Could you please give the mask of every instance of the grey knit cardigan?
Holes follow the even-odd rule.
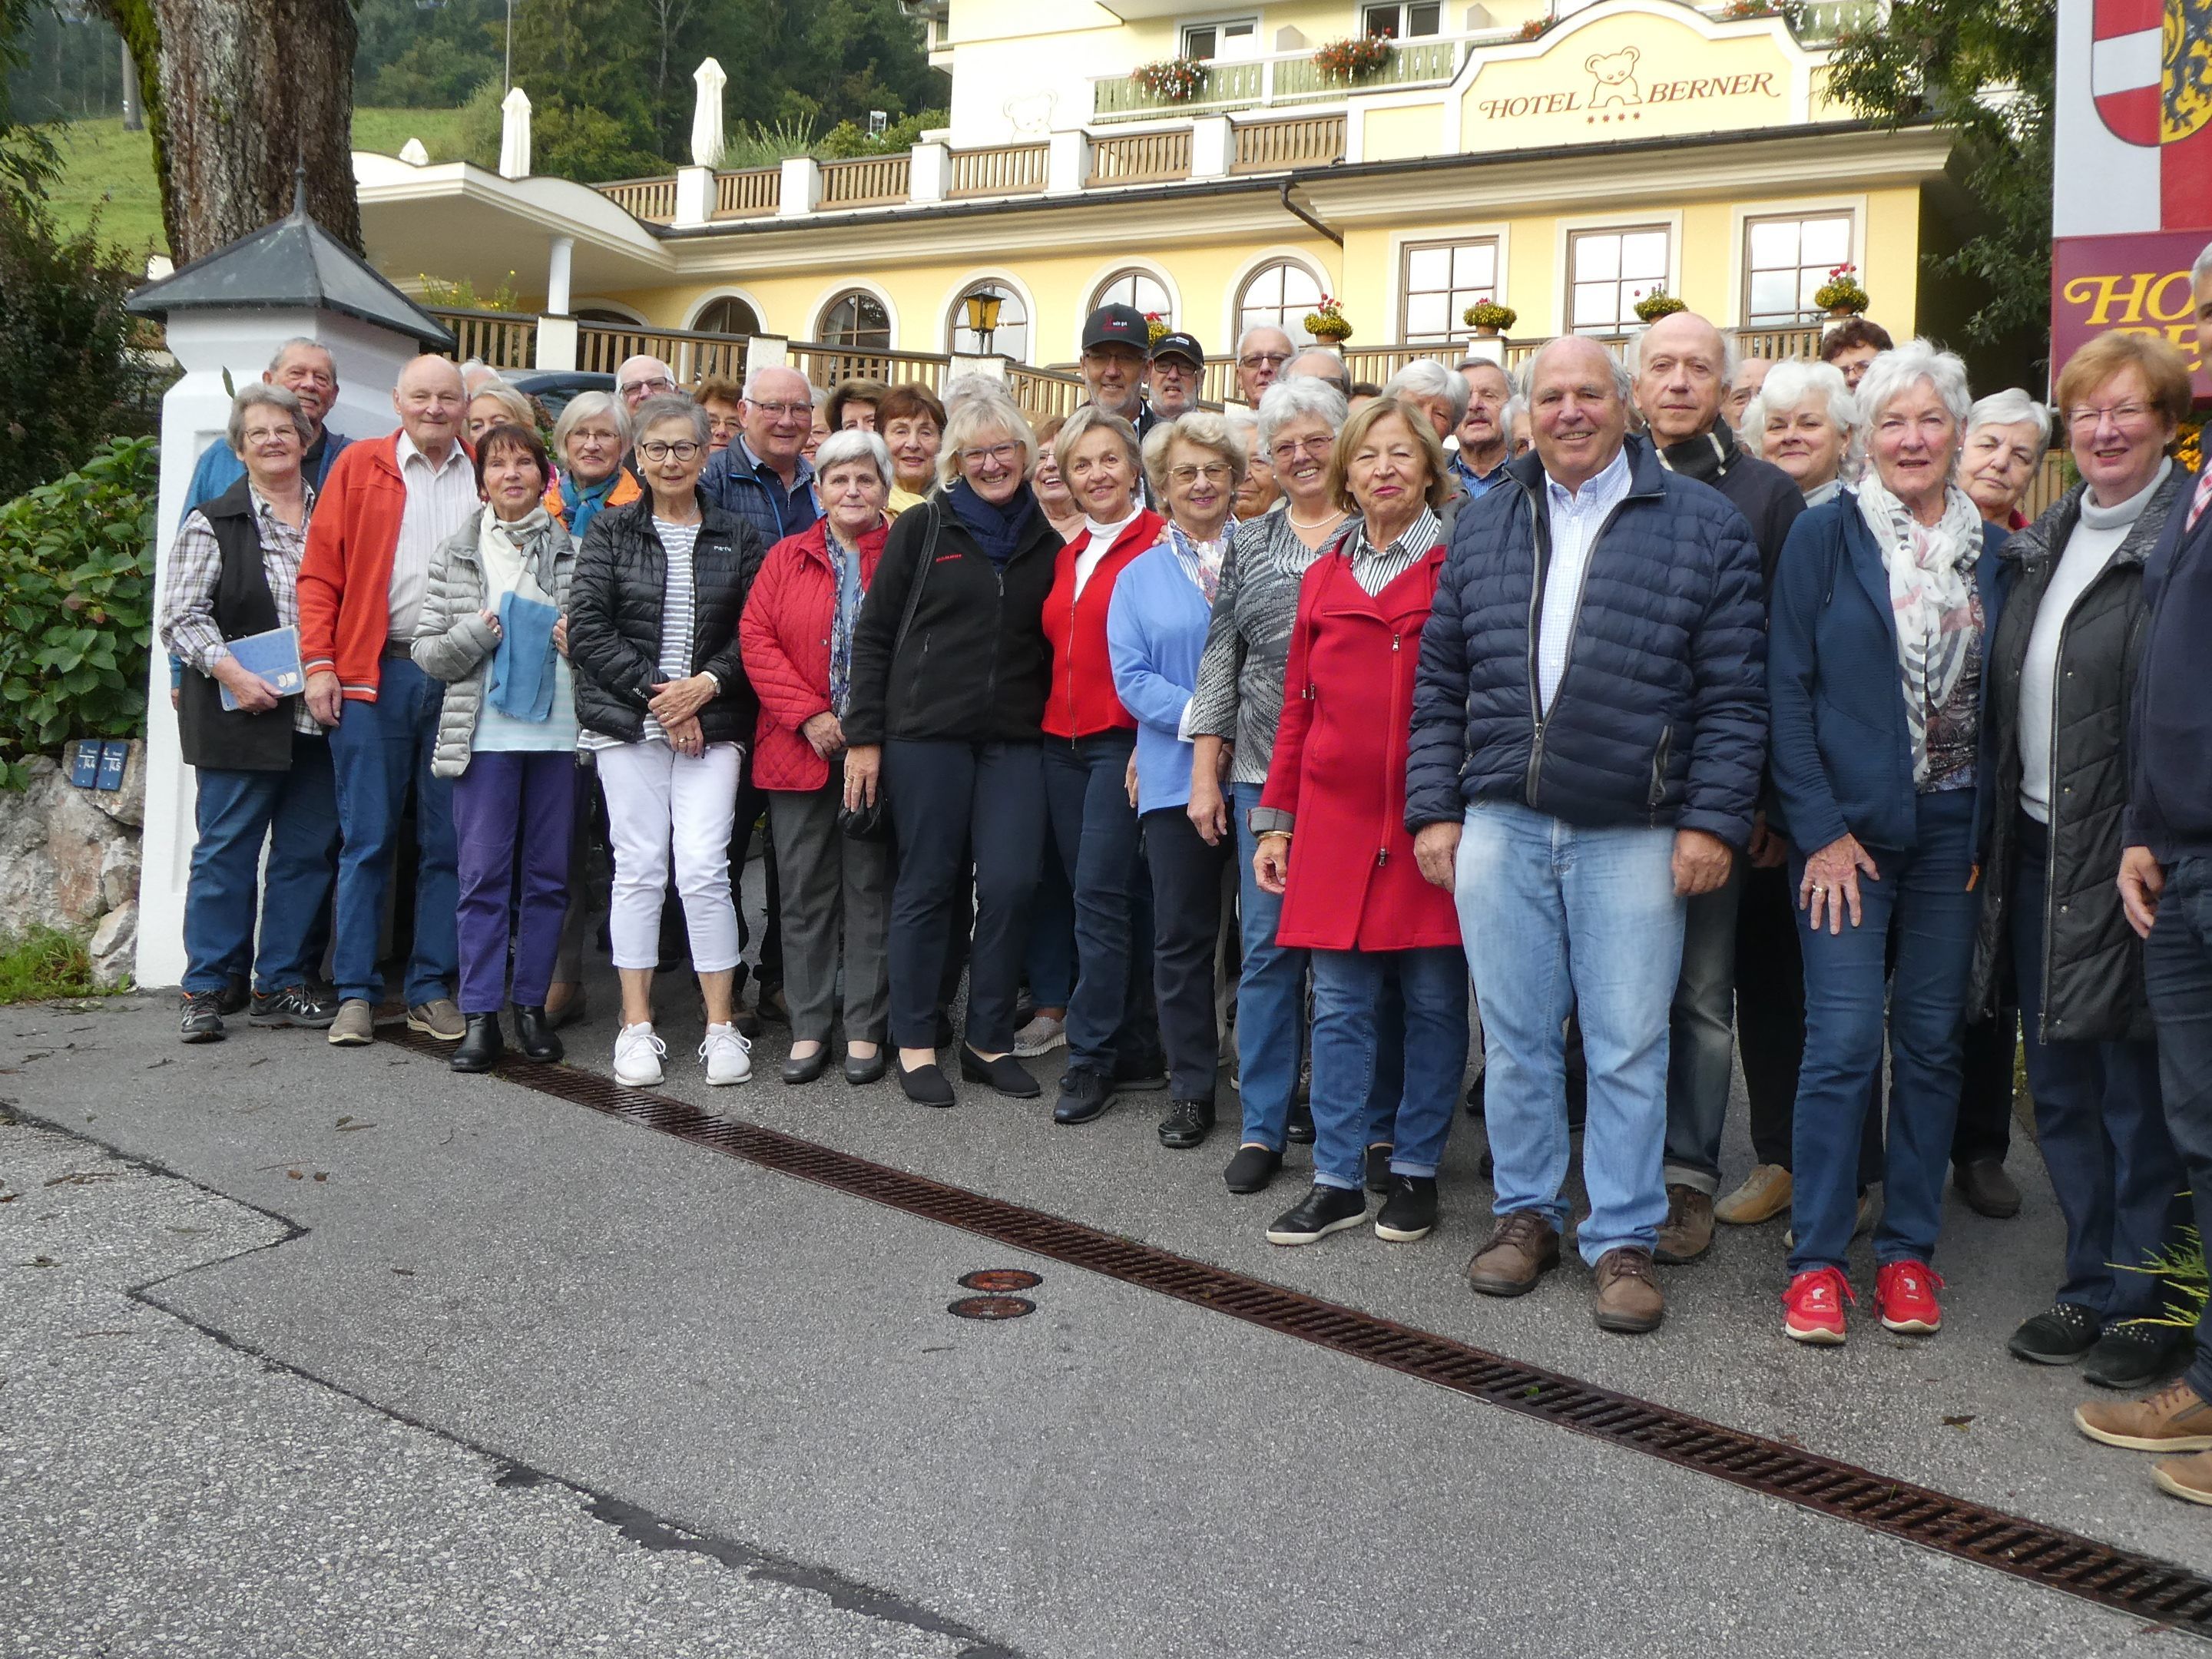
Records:
[[[432,553],[416,636],[410,649],[413,660],[427,674],[446,684],[433,762],[434,776],[459,778],[467,769],[474,733],[486,689],[488,668],[499,640],[480,614],[486,608],[486,583],[477,550],[486,507]],[[557,609],[566,615],[575,550],[566,529],[556,520],[549,527],[545,562],[551,568],[549,582],[542,563],[538,580],[551,592]]]

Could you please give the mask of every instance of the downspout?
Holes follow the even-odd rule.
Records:
[[[1280,204],[1286,211],[1340,248],[1344,246],[1344,236],[1291,198],[1292,179],[1285,178],[1280,185]]]

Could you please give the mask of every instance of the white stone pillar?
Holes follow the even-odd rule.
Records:
[[[1235,155],[1233,130],[1227,115],[1200,115],[1193,122],[1190,173],[1193,179],[1223,179],[1230,175]]]
[[[1006,380],[1009,360],[1000,354],[969,354],[949,353],[946,379],[963,373],[974,373],[995,380]]]
[[[535,337],[534,368],[540,371],[573,371],[577,368],[579,354],[579,324],[574,317],[548,315],[538,317]]]
[[[502,127],[498,172],[501,177],[514,180],[529,176],[532,167],[531,100],[520,86],[511,88],[501,103]]]
[[[922,143],[911,147],[908,198],[914,203],[933,203],[945,200],[951,190],[951,151],[944,143]]]
[[[713,218],[717,204],[716,172],[712,168],[696,166],[678,167],[676,174],[676,198],[672,225],[681,228],[704,226]]]
[[[756,369],[789,366],[788,337],[781,336],[756,336],[748,337],[746,360],[748,377]]]
[[[1090,138],[1081,129],[1053,132],[1048,138],[1047,195],[1073,194],[1080,192],[1085,186],[1090,162]]]
[[[822,186],[820,166],[811,156],[786,157],[781,163],[781,190],[777,216],[793,217],[805,216],[813,213],[819,204]]]
[[[548,270],[545,311],[554,316],[565,316],[570,312],[571,278],[574,249],[574,237],[557,234],[548,240]]]

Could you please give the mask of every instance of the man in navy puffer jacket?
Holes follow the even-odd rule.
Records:
[[[1679,973],[1686,899],[1721,886],[1749,836],[1765,744],[1765,640],[1759,554],[1741,514],[1711,488],[1663,469],[1644,439],[1627,437],[1627,371],[1593,341],[1567,337],[1544,347],[1528,369],[1535,450],[1511,465],[1512,479],[1461,514],[1422,646],[1408,763],[1407,817],[1425,876],[1455,890],[1486,1036],[1486,1113],[1495,1168],[1497,1230],[1469,1265],[1470,1284],[1485,1294],[1522,1294],[1558,1261],[1567,1155],[1563,1026],[1577,1008],[1590,1077],[1583,1172],[1592,1206],[1578,1248],[1595,1272],[1595,1318],[1602,1329],[1650,1331],[1664,1317],[1650,1254],[1668,1208],[1662,1178],[1670,1006]]]

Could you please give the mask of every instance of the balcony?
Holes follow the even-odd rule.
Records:
[[[1496,43],[1513,36],[1492,32],[1391,42],[1391,58],[1387,66],[1350,82],[1320,70],[1309,50],[1207,64],[1200,88],[1188,98],[1174,100],[1150,92],[1127,76],[1093,77],[1093,119],[1100,123],[1341,100],[1352,93],[1449,82],[1475,41]]]

